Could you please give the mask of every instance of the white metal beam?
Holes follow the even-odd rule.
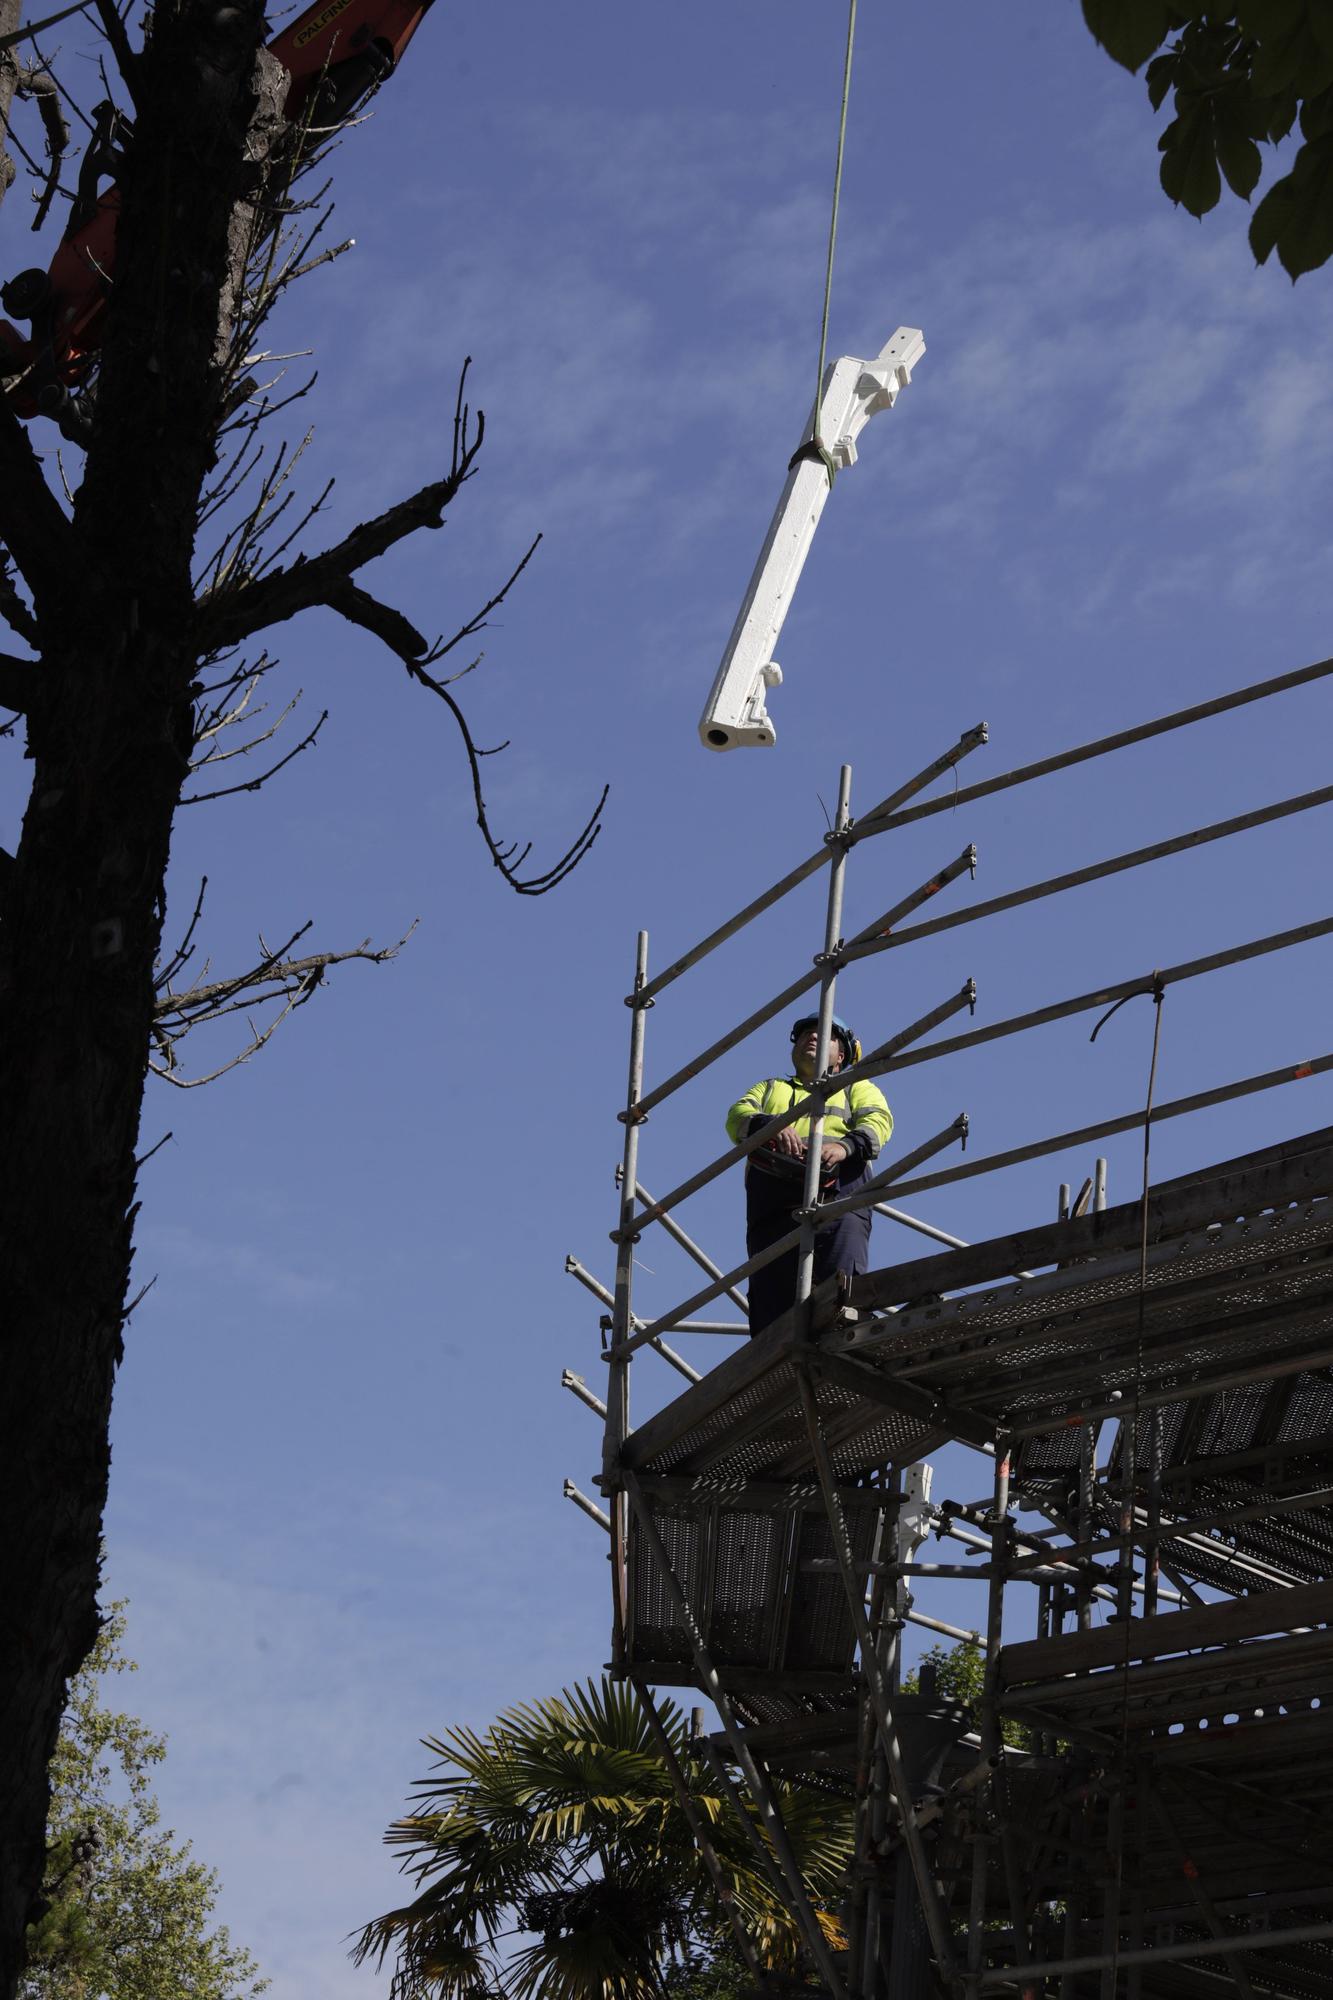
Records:
[[[774,745],[777,733],[766,711],[766,690],[781,683],[782,673],[772,655],[831,487],[833,468],[844,469],[856,463],[856,439],[872,414],[892,407],[926,348],[920,329],[900,327],[873,361],[844,355],[827,369],[819,405],[805,441],[818,440],[828,453],[828,464],[814,451],[796,453],[699,725],[700,738],[707,748],[722,751],[745,745]]]

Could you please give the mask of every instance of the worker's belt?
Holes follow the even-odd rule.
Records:
[[[803,1187],[806,1163],[804,1159],[762,1147],[749,1156],[750,1167],[774,1178],[792,1183],[794,1201]],[[838,1179],[838,1164],[831,1167],[821,1167],[819,1190],[821,1196],[826,1196],[836,1188]]]

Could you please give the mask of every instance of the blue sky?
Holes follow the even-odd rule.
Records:
[[[365,634],[318,614],[283,630],[284,690],[333,713],[319,744],[265,792],[181,815],[168,927],[179,931],[207,872],[206,946],[220,972],[309,917],[316,948],[418,932],[392,967],[347,966],[254,1063],[200,1093],[148,1092],[143,1147],[174,1133],[145,1171],[136,1273],[158,1281],[134,1317],[116,1402],[107,1581],[129,1604],[137,1708],[172,1740],[162,1788],[167,1816],[224,1878],[223,1913],[287,2000],[382,1991],[343,1959],[343,1935],[398,1893],[379,1835],[425,1763],[416,1739],[599,1670],[609,1645],[603,1539],[560,1495],[566,1473],[589,1487],[600,1445],[593,1418],[558,1388],[563,1365],[598,1380],[596,1306],[561,1271],[567,1251],[609,1276],[634,931],[646,926],[658,967],[818,843],[844,760],[862,811],[982,718],[992,739],[965,767],[973,779],[1325,654],[1331,470],[1326,278],[1253,271],[1236,202],[1198,226],[1161,198],[1143,90],[1094,49],[1074,7],[862,9],[829,352],[874,353],[900,322],[925,329],[927,357],[833,494],[782,642],[776,750],[709,757],[694,727],[812,395],[844,12],[804,0],[562,8],[439,3],[399,75],[337,158],[338,223],[359,248],[308,282],[281,331],[319,353],[312,474],[339,479],[320,540],[437,474],[463,354],[488,421],[481,467],[441,533],[404,546],[365,580],[433,633],[471,614],[539,529],[545,538],[464,689],[479,740],[514,739],[486,776],[495,824],[558,853],[608,780],[606,828],[586,865],[553,897],[519,903],[500,885],[474,832],[464,765],[448,719]],[[839,1004],[869,1045],[975,976],[983,1021],[1321,915],[1328,818],[1318,813],[855,968]],[[1326,781],[1329,697],[1319,686],[868,844],[851,864],[849,930],[976,840],[980,898]],[[1152,1028],[1148,1007],[1126,1008],[1092,1049],[1085,1020],[902,1075],[889,1091],[904,1151],[965,1108],[984,1153],[1141,1104]],[[1326,1050],[1326,943],[1174,992],[1167,1000],[1158,1096],[1168,1098]],[[650,1082],[797,973],[822,940],[820,881],[663,998],[648,1022]],[[729,1057],[648,1124],[640,1174],[657,1193],[721,1147],[725,1105],[786,1055],[780,1029]],[[1326,1079],[1160,1128],[1153,1158],[1163,1176],[1329,1121]],[[1057,1182],[1091,1171],[1093,1147],[915,1203],[938,1225],[974,1238],[1054,1215]],[[686,1225],[727,1262],[741,1251],[741,1186],[730,1179],[689,1206]],[[644,1237],[639,1301],[658,1311],[694,1288],[678,1252]],[[676,1379],[652,1358],[635,1368],[635,1411],[656,1408]],[[1109,1142],[1113,1200],[1138,1187],[1134,1137]],[[878,1225],[879,1261],[907,1256],[916,1240]],[[953,1461],[939,1485],[984,1487],[981,1467]],[[970,1624],[979,1604],[936,1600]]]

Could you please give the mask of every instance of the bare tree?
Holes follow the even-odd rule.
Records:
[[[458,634],[433,644],[364,585],[366,568],[398,542],[439,525],[476,467],[484,421],[468,409],[464,378],[439,468],[419,490],[316,554],[296,553],[324,495],[301,513],[293,475],[305,445],[270,444],[304,387],[288,390],[264,344],[265,320],[296,279],[338,252],[321,241],[328,211],[303,193],[310,169],[337,134],[314,110],[296,130],[282,115],[286,73],[261,47],[265,22],[246,0],[158,0],[142,49],[133,50],[114,0],[92,0],[104,37],[108,89],[133,117],[133,137],[116,166],[122,206],[94,394],[63,415],[85,456],[70,482],[50,424],[29,431],[0,393],[0,610],[26,651],[0,656],[0,698],[24,733],[32,783],[16,854],[0,860],[0,1876],[0,2000],[12,2000],[27,1926],[40,1909],[48,1776],[65,1687],[96,1639],[100,1527],[107,1485],[109,1412],[127,1305],[141,1101],[150,1067],[179,1085],[199,1081],[253,1052],[342,959],[385,960],[398,946],[311,951],[301,929],[227,976],[196,959],[204,890],[173,949],[164,958],[165,882],[174,817],[183,803],[253,790],[316,740],[322,717],[282,754],[266,750],[288,711],[267,722],[258,699],[273,665],[263,635],[306,609],[324,605],[364,630],[431,696],[461,737],[483,839],[504,880],[521,895],[546,893],[580,861],[596,835],[601,802],[570,847],[545,869],[493,833],[482,794],[482,757],[459,702],[449,656],[478,632],[526,562]],[[64,85],[30,31],[17,39],[17,0],[0,0],[0,136],[29,167],[37,209],[63,197]],[[179,1046],[191,1027],[235,1018],[247,1025],[243,1046],[187,1076]],[[32,99],[32,130],[7,129],[14,98]],[[0,149],[0,193],[16,169]],[[197,523],[217,539],[202,555]]]

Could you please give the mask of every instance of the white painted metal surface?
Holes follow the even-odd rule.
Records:
[[[831,487],[828,469],[820,457],[798,457],[792,465],[700,722],[699,734],[706,747],[720,751],[747,745],[773,745],[777,733],[765,709],[767,690],[782,683],[782,670],[771,657]],[[899,328],[873,361],[844,355],[827,369],[814,433],[824,444],[837,469],[856,463],[856,439],[871,415],[892,407],[926,348],[920,329]]]
[[[933,1480],[933,1466],[928,1462],[922,1461],[908,1469],[904,1478],[903,1499],[896,1518],[896,1560],[901,1563],[912,1562],[920,1546],[933,1531],[938,1510],[932,1506],[930,1497]]]

